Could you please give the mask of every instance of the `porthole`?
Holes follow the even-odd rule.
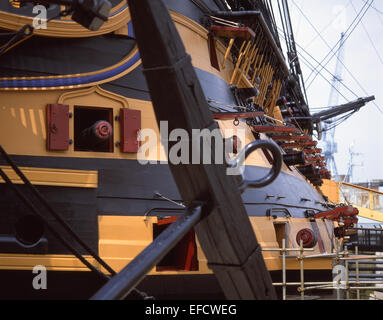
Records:
[[[31,215],[27,215],[22,217],[16,222],[15,227],[15,235],[17,240],[22,244],[28,246],[32,246],[38,243],[43,236],[44,232],[44,225],[43,221],[39,218]]]

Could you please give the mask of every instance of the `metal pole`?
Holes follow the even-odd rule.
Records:
[[[323,289],[327,289],[325,288],[329,289],[333,288],[333,283],[328,283],[330,284],[318,285],[309,287],[305,287],[304,290],[305,291],[312,290]],[[307,283],[306,284],[307,286]]]
[[[304,251],[303,244],[303,240],[301,240],[300,243],[300,251],[299,255],[300,265],[300,269],[301,287],[300,286],[301,294],[301,300],[303,300],[305,299],[304,295],[304,273],[303,256]]]
[[[339,240],[337,240],[336,243],[336,264],[334,265],[338,265],[340,260],[339,259]],[[340,300],[340,289],[338,284],[337,287],[336,291],[337,295],[337,300]]]
[[[286,283],[286,241],[285,237],[282,241],[282,270],[283,294],[283,300],[287,300],[286,291],[287,288]]]
[[[305,256],[304,259],[314,259],[329,258],[334,258],[336,257],[335,254],[318,254],[320,255],[315,255]],[[305,251],[307,251],[306,249]]]
[[[359,281],[359,263],[360,262],[356,261],[356,276],[357,286],[361,285],[360,284]],[[357,300],[360,300],[360,291],[359,289],[356,291],[357,295]],[[355,255],[358,255],[359,253],[358,246],[356,246],[355,249]]]
[[[279,249],[272,248],[274,249],[262,249],[262,251],[273,252],[281,252],[281,251],[280,247]],[[286,248],[285,251],[288,252],[299,252],[300,250],[298,247],[297,249],[291,248]],[[304,252],[309,251],[314,251],[314,249],[304,249]],[[309,258],[312,256],[307,256],[307,258]],[[316,256],[314,257],[318,257],[320,256]]]
[[[349,263],[347,259],[345,262],[345,269],[346,275],[345,273],[346,279],[346,299],[349,300],[350,300],[350,296],[349,281]],[[348,249],[346,249],[345,253],[345,257],[348,257]]]
[[[352,279],[348,281],[350,285],[355,285],[360,284],[358,285],[365,284],[383,284],[383,281],[376,281],[372,280],[368,281],[361,281],[357,282],[356,279],[354,282]],[[316,285],[327,285],[334,284],[334,282],[332,281],[330,282],[305,282],[305,285],[315,286]],[[285,284],[287,286],[295,286],[299,287],[301,283],[299,282],[290,282]],[[273,286],[283,286],[284,284],[282,283],[273,283]]]
[[[140,254],[115,276],[90,299],[92,300],[107,300],[124,299],[130,292],[145,276],[194,226],[199,222],[202,214],[202,206],[198,205],[193,208],[189,208],[185,214],[181,216],[155,239],[148,247],[143,250]]]
[[[376,286],[372,287],[351,287],[352,290],[382,290],[382,287],[379,287]]]

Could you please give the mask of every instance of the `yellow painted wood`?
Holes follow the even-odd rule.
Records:
[[[368,192],[368,202],[369,200],[368,208],[359,206],[352,203],[350,204],[359,210],[358,216],[361,217],[381,222],[383,222],[383,212],[374,210],[375,209],[374,202],[374,195],[383,196],[383,193],[376,190],[363,187],[342,182],[343,183],[338,183],[334,181],[330,180],[324,180],[324,185],[320,188],[324,195],[328,197],[331,202],[338,203],[340,202],[340,194],[342,185],[357,190]]]
[[[252,53],[249,59],[247,66],[244,71],[244,75],[248,78],[249,78],[249,71],[251,66],[255,61],[255,60],[257,57],[258,51],[259,49],[254,46],[254,50],[255,49]]]
[[[254,64],[254,71],[253,75],[251,79],[251,82],[254,86],[255,84],[255,79],[258,75],[260,68],[262,68],[262,64],[264,57],[265,56],[261,54],[259,55],[258,55]]]
[[[340,201],[340,192],[338,183],[332,180],[324,179],[323,182],[324,182],[320,189],[324,195],[328,197],[331,202],[335,203],[339,203]]]
[[[159,130],[151,102],[147,101],[126,98],[96,87],[78,90],[57,90],[47,91],[43,95],[38,92],[29,91],[15,92],[0,92],[0,100],[7,101],[6,105],[0,106],[0,116],[2,123],[0,130],[1,144],[9,154],[55,157],[89,158],[124,159],[136,160],[140,154],[132,153],[125,154],[120,152],[119,148],[115,147],[113,153],[93,152],[79,152],[74,150],[74,144],[70,145],[67,152],[46,151],[46,132],[45,105],[53,103],[69,104],[69,112],[74,112],[74,106],[93,106],[113,109],[113,118],[119,114],[121,107],[142,110],[142,128],[151,129],[156,133],[157,141],[157,152],[147,155],[149,160],[167,160],[159,138]],[[263,152],[254,152],[248,160],[247,165],[265,165],[269,167],[268,162],[264,160]],[[114,121],[114,144],[120,140],[120,130],[119,121]],[[254,140],[250,127],[241,123],[240,127],[246,131],[247,138],[246,144]],[[232,121],[226,121],[223,129],[236,129]],[[70,139],[74,139],[73,134],[73,118],[69,120]],[[295,175],[294,171],[284,167],[284,172]],[[246,86],[252,86],[247,81]],[[243,81],[247,80],[243,77]]]
[[[261,84],[260,91],[261,93],[258,101],[260,105],[263,105],[264,103],[265,97],[267,92],[267,88],[268,88],[270,84],[275,71],[274,70],[271,66],[272,65],[268,64],[266,69],[264,79]]]
[[[353,206],[359,210],[359,212],[358,216],[361,217],[377,221],[382,222],[383,222],[383,212],[377,211],[369,208],[365,208],[354,205]]]
[[[262,68],[260,73],[261,83],[259,87],[260,93],[261,94],[257,97],[256,98],[256,103],[262,106],[263,106],[264,96],[266,93],[267,86],[268,80],[268,75],[270,72],[270,67],[269,63],[266,63],[264,67]]]
[[[0,254],[0,270],[32,270],[37,265],[41,265],[45,266],[48,271],[90,271],[82,262],[72,255],[46,255],[24,254]],[[88,256],[84,256],[84,258],[97,268],[100,269],[99,264],[92,258]]]
[[[244,41],[239,52],[239,56],[233,72],[230,82],[230,84],[232,84],[234,83],[238,72],[242,63],[242,61],[244,58],[251,44],[251,41],[248,41],[242,52],[242,49],[246,43]]]
[[[132,216],[98,216],[99,236],[99,255],[108,262],[112,268],[118,272],[120,270],[151,243],[153,240],[153,223],[157,222],[157,217]]]
[[[232,73],[232,60],[230,56],[226,59],[224,68],[219,71],[211,66],[209,54],[208,37],[209,31],[194,21],[178,13],[171,11],[171,16],[182,39],[187,53],[191,55],[193,66],[219,77],[229,83]],[[223,61],[227,49],[220,41],[216,41],[216,48],[218,61]]]
[[[282,86],[281,81],[279,80],[274,80],[274,83],[273,88],[267,102],[266,103],[265,107],[269,116],[274,116],[274,110],[275,110],[277,106],[276,105],[277,99],[279,98]],[[282,117],[277,119],[283,121],[283,119]]]
[[[276,119],[280,121],[283,121],[284,120],[280,109],[277,105],[274,109],[273,115],[272,116]]]
[[[247,77],[247,73],[246,71],[250,66],[251,61],[253,57],[255,49],[256,49],[256,45],[255,45],[251,47],[251,43],[249,43],[250,45],[248,51],[245,53],[244,60],[242,67],[240,68],[241,72],[240,73],[237,81],[236,82],[237,87],[242,77]]]
[[[372,192],[376,194],[383,195],[383,192],[378,191],[378,190],[367,188],[360,186],[347,183],[343,182],[342,181],[341,185],[347,186],[357,189],[361,190],[366,191]]]
[[[127,24],[130,19],[130,13],[127,7],[117,14],[109,18],[98,31],[91,31],[83,27],[77,23],[71,20],[60,20],[60,19],[49,21],[46,29],[41,28],[34,31],[36,35],[52,37],[62,37],[66,38],[73,37],[77,38],[80,37],[84,37],[95,36],[110,33],[118,29]],[[17,31],[26,24],[33,25],[33,17],[29,17],[2,11],[0,11],[0,28]]]
[[[33,185],[56,186],[70,187],[87,188],[98,188],[98,172],[96,171],[75,170],[63,169],[38,168],[30,167],[20,167],[20,169]],[[7,166],[0,166],[1,169],[6,173],[13,183],[18,184],[23,184],[22,180],[16,174],[11,167]],[[0,179],[0,183],[5,183],[1,177]]]
[[[225,81],[229,81],[231,74],[228,69],[220,72],[211,66],[208,54],[208,46],[207,39],[208,31],[197,23],[190,19],[178,13],[169,11],[183,40],[187,51],[192,56],[194,66],[200,69],[204,70],[224,79]],[[72,21],[65,21],[55,20],[50,22],[62,24],[60,28],[52,28],[52,35],[56,37],[64,36],[77,37],[88,36],[97,34],[82,27]],[[80,88],[112,81],[130,72],[142,63],[139,61],[123,73],[109,79],[105,79],[100,82],[86,85],[81,85],[73,86],[66,89]],[[217,41],[217,52],[219,59],[224,56],[226,49],[223,44]],[[113,32],[126,34],[126,23],[123,23],[108,32]],[[33,90],[35,91],[48,90],[48,88],[32,88],[14,89],[9,88],[4,90],[16,91],[19,90]],[[72,75],[64,76],[32,77],[22,77],[16,78],[21,80],[39,78],[47,78],[68,77]],[[124,17],[130,21],[130,14],[128,9],[123,9]],[[111,68],[115,68],[124,63],[126,59],[115,65],[102,71],[107,71]],[[94,72],[78,75],[85,76],[100,72],[100,70]],[[73,28],[82,28],[81,32],[76,29],[75,31],[68,27],[73,24]],[[48,25],[48,29],[39,29],[48,32],[47,37],[49,34],[51,25]],[[226,65],[232,64],[231,59],[226,59]],[[134,54],[138,51],[136,47],[130,54]],[[49,88],[49,90],[62,89],[66,88]],[[57,34],[58,30],[64,34]],[[14,15],[15,19],[20,16]],[[67,33],[65,32],[67,26],[68,28]],[[130,55],[126,58],[130,60]],[[0,17],[3,12],[0,11]],[[83,34],[84,31],[89,33]],[[0,27],[1,29],[1,20]]]
[[[370,210],[374,210],[374,196],[373,192],[369,192],[369,208]]]
[[[221,68],[224,69],[225,69],[226,65],[226,60],[227,60],[230,53],[233,45],[235,41],[235,38],[231,38],[233,39],[230,39],[229,44],[225,53],[224,58],[221,64]]]
[[[153,241],[153,224],[157,222],[157,217],[131,216],[98,216],[99,228],[99,254],[117,273],[130,262],[145,248]],[[74,255],[53,255],[15,254],[0,254],[0,270],[32,270],[35,265],[44,265],[48,270],[61,271],[89,271]],[[251,223],[262,248],[280,248],[274,224],[286,223],[287,247],[298,247],[294,239],[297,231],[306,227],[311,227],[308,219],[282,218],[275,219],[266,217],[250,217]],[[154,268],[150,271],[149,275],[202,274],[209,274],[213,272],[208,268],[206,258],[197,238],[196,238],[198,261],[199,259],[199,271],[192,272],[182,271],[175,271],[157,272]],[[281,270],[282,267],[280,253],[276,252],[263,252],[264,257],[268,270],[273,271]],[[331,259],[316,259],[305,262],[305,269],[326,270],[331,270]],[[318,226],[327,251],[332,246],[328,238],[324,223],[319,221]],[[300,265],[292,253],[286,265],[289,270],[298,270]],[[83,256],[97,268],[105,272],[95,260],[88,256]],[[318,253],[317,248],[314,254]]]
[[[4,88],[0,88],[0,91],[32,91],[34,92],[39,91],[41,95],[41,91],[49,91],[61,89],[71,89],[89,87],[95,86],[101,84],[115,80],[131,72],[141,64],[141,60],[139,60],[127,69],[120,73],[116,75],[109,78],[105,78],[101,80],[95,82],[76,85],[67,86],[49,87],[26,87]],[[128,61],[138,52],[138,48],[136,45],[129,54],[122,60],[116,64],[106,68],[99,70],[91,72],[79,74],[72,74],[55,76],[37,77],[10,77],[0,78],[2,80],[22,80],[45,79],[53,79],[77,77],[85,77],[102,73],[107,72],[111,70],[115,70]]]

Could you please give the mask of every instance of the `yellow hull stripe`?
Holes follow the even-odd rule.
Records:
[[[68,187],[89,188],[98,188],[98,171],[73,170],[61,169],[38,168],[20,167],[21,170],[30,181],[33,185],[52,186]],[[1,169],[6,173],[13,183],[18,184],[23,184],[23,182],[11,168],[7,166],[0,166]],[[0,178],[0,183],[4,183],[4,179]]]
[[[126,5],[126,0],[125,4],[121,7],[112,9],[110,17],[98,31],[91,31],[83,27],[76,22],[69,20],[53,20],[47,23],[47,29],[35,29],[34,35],[63,38],[71,38],[92,37],[110,33],[115,31],[126,25],[130,18],[130,13],[129,9]],[[3,11],[0,11],[0,28],[8,30],[18,31],[22,27],[27,24],[32,25],[34,17],[23,16]]]

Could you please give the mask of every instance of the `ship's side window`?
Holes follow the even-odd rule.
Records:
[[[183,239],[179,241],[175,247],[157,264],[156,269],[157,272],[170,271],[199,271],[199,266],[195,233],[193,229],[185,235]],[[153,225],[153,239],[157,238],[169,225],[175,221],[179,217],[172,217],[167,219],[159,219],[158,223]]]
[[[282,242],[286,237],[286,223],[282,222],[280,223],[274,223],[274,227],[277,241],[280,249],[281,247],[282,249]]]
[[[113,137],[113,109],[109,108],[74,106],[74,150],[77,151],[106,152],[114,152]]]

